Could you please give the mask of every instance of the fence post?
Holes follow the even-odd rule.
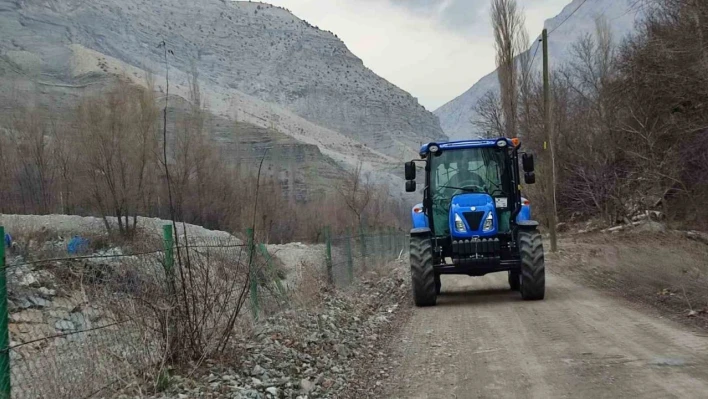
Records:
[[[401,238],[400,232],[398,230],[394,228],[394,234],[395,250],[394,257],[398,260],[398,256],[401,251],[402,247]]]
[[[326,244],[326,260],[327,278],[330,285],[334,285],[333,270],[332,258],[331,245],[331,239],[330,228],[331,227],[327,226],[324,228],[324,232]]]
[[[350,228],[347,228],[346,235],[345,247],[347,259],[347,267],[349,280],[350,284],[353,280],[353,259],[351,242],[352,236]]]
[[[389,258],[394,255],[395,250],[396,246],[395,241],[394,229],[393,227],[389,227],[388,239],[389,247]]]
[[[177,307],[177,298],[174,268],[174,249],[173,224],[163,224],[163,230],[164,260],[164,265],[167,289],[170,301],[173,307]],[[178,343],[178,337],[177,333],[178,329],[177,322],[174,314],[172,311],[168,317],[168,351],[170,357],[174,356]]]
[[[165,261],[164,266],[165,270],[168,280],[168,285],[170,288],[174,287],[173,282],[174,275],[173,271],[174,263],[174,250],[173,227],[171,224],[164,224],[163,227],[163,235],[165,255]]]
[[[246,230],[247,236],[247,247],[249,278],[250,287],[249,290],[252,313],[254,320],[258,320],[259,315],[258,292],[258,280],[255,266],[254,265],[254,257],[255,253],[254,248],[254,231],[251,227]]]
[[[11,399],[11,383],[10,360],[9,340],[8,319],[8,303],[5,256],[5,234],[4,227],[0,225],[0,350],[3,352],[0,352],[0,399]]]
[[[361,248],[362,266],[362,271],[365,272],[367,271],[366,257],[367,255],[366,240],[365,231],[363,223],[360,223],[359,228],[360,244]]]

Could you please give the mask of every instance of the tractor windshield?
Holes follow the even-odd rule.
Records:
[[[507,174],[506,153],[495,148],[482,147],[475,148],[448,150],[444,151],[438,156],[431,156],[430,187],[430,195],[433,202],[433,226],[436,236],[450,235],[448,220],[451,199],[454,195],[462,193],[485,193],[495,197],[508,197],[508,188],[502,182],[510,180],[504,178]]]

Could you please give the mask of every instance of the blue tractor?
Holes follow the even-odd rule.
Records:
[[[535,184],[534,161],[532,154],[520,153],[519,139],[500,138],[424,144],[419,151],[421,159],[405,163],[406,192],[416,192],[416,162],[424,163],[425,179],[422,202],[412,209],[413,228],[411,232],[410,257],[414,299],[417,306],[434,306],[441,289],[441,274],[480,276],[496,272],[506,272],[511,290],[520,291],[523,300],[542,300],[545,294],[545,270],[542,237],[538,230],[538,223],[530,219],[530,206],[521,194],[520,159],[523,166],[524,183]]]

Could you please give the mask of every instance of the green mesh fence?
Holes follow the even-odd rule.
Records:
[[[356,276],[366,273],[369,269],[384,267],[394,261],[402,259],[408,252],[409,236],[403,232],[390,229],[365,232],[365,228],[356,232],[352,228],[344,234],[330,239],[331,253],[331,278],[337,288],[347,286],[356,280]]]
[[[0,398],[72,398],[113,397],[131,387],[146,386],[160,388],[160,368],[171,362],[185,361],[185,357],[197,359],[221,351],[232,337],[237,319],[255,322],[265,314],[277,311],[289,305],[290,276],[297,267],[290,258],[277,256],[281,246],[256,243],[251,232],[246,232],[244,241],[225,233],[211,237],[191,237],[178,223],[176,230],[168,224],[161,233],[131,241],[117,248],[90,243],[84,252],[67,255],[66,242],[45,245],[41,250],[20,245],[0,246]],[[314,253],[312,268],[321,267],[335,287],[346,287],[369,269],[384,266],[408,251],[406,234],[389,230],[351,229],[344,234],[332,236],[328,230],[322,235],[324,243],[303,245],[303,252]],[[0,226],[0,237],[5,236]]]

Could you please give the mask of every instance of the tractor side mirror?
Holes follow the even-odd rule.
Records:
[[[415,192],[417,187],[416,181],[414,180],[409,180],[407,181],[406,182],[406,192]]]
[[[532,170],[531,172],[526,172],[524,175],[524,177],[525,183],[531,185],[531,184],[535,184],[536,180],[535,174]]]
[[[409,162],[405,163],[405,180],[415,180],[416,178],[416,168],[415,163],[411,161],[412,162]]]
[[[535,168],[534,167],[534,156],[531,154],[524,153],[523,155],[522,153],[522,163],[524,172],[529,173],[533,173]]]

